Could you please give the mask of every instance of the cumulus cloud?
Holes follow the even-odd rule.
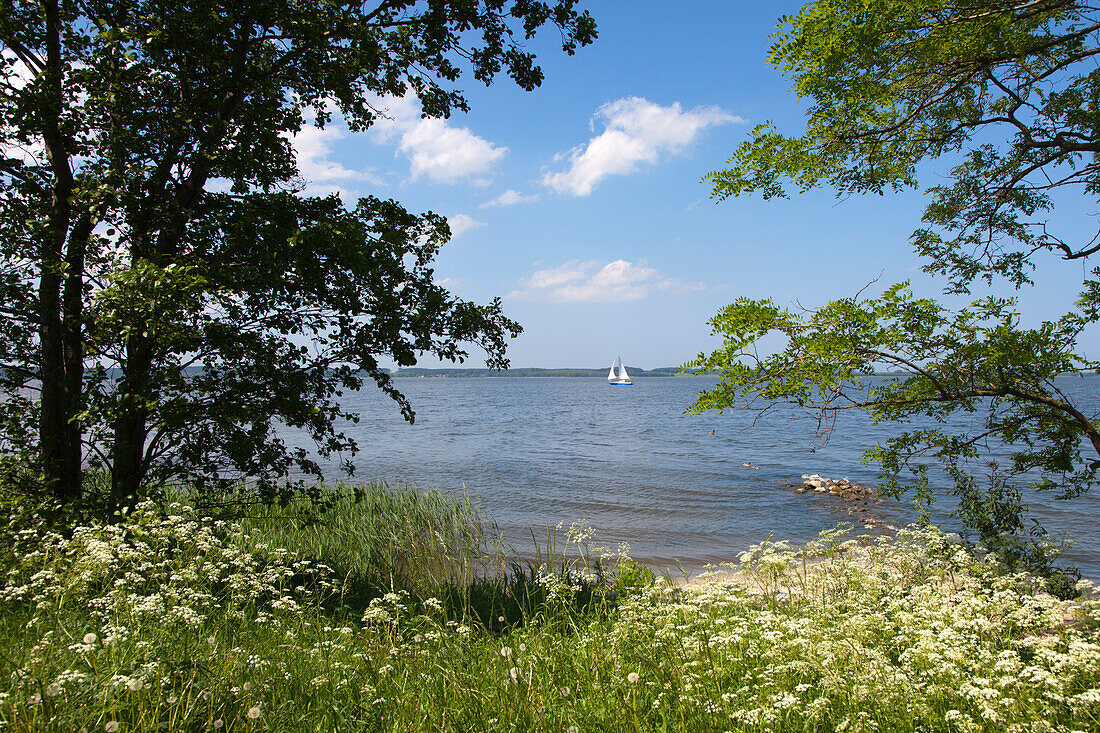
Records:
[[[308,124],[290,138],[300,175],[318,187],[326,187],[337,182],[361,181],[376,185],[383,185],[381,180],[370,171],[349,169],[341,163],[329,159],[334,144],[343,139],[349,134],[347,130],[335,124],[331,124],[322,129]]]
[[[472,133],[468,128],[451,126],[447,120],[432,118],[420,118],[421,108],[414,94],[410,93],[401,98],[389,97],[377,100],[374,106],[385,114],[371,128],[376,141],[380,143],[396,142],[398,152],[406,155],[410,162],[410,176],[414,180],[423,175],[437,182],[452,183],[459,179],[482,176],[490,171],[493,165],[507,154],[508,148],[494,144]]]
[[[642,260],[635,264],[621,259],[604,264],[596,260],[573,260],[556,267],[539,270],[521,281],[521,288],[510,292],[507,297],[512,299],[539,300],[564,303],[577,302],[617,302],[643,299],[655,292],[687,292],[706,288],[702,282],[689,283],[665,276]]]
[[[333,100],[324,100],[323,104],[332,119],[324,128],[314,127],[315,116],[311,111],[306,112],[303,127],[295,134],[288,137],[292,147],[300,176],[307,181],[307,185],[303,193],[308,196],[320,196],[337,193],[347,200],[352,192],[348,190],[348,184],[362,182],[381,187],[385,183],[370,169],[359,170],[346,167],[343,163],[329,159],[335,145],[350,135]]]
[[[538,200],[538,194],[524,195],[510,188],[495,198],[480,205],[480,208],[484,208],[502,206],[510,206],[525,203],[530,203]]]
[[[604,104],[597,111],[592,123],[593,129],[597,120],[603,121],[604,131],[571,151],[556,156],[555,160],[569,160],[568,170],[545,173],[543,183],[558,192],[581,196],[588,196],[599,181],[611,175],[625,175],[635,172],[643,164],[655,164],[662,155],[678,153],[688,146],[708,127],[745,121],[715,106],[699,107],[685,112],[677,101],[668,106],[662,106],[640,97],[628,97]]]
[[[479,221],[466,214],[460,213],[447,218],[448,224],[450,228],[452,238],[455,238],[468,231],[484,226],[484,222]]]

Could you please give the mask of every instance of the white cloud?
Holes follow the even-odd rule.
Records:
[[[326,183],[324,184],[312,184],[308,185],[302,190],[301,195],[307,197],[315,197],[324,198],[335,194],[340,198],[345,207],[353,208],[361,195],[358,191],[344,187],[334,183]]]
[[[696,139],[701,132],[710,126],[745,121],[715,106],[697,108],[684,112],[678,102],[664,107],[640,97],[628,97],[604,104],[597,111],[592,124],[594,129],[596,119],[603,119],[605,130],[585,144],[555,157],[555,161],[568,160],[570,165],[566,171],[545,173],[543,183],[558,192],[581,196],[588,196],[600,180],[611,175],[626,175],[634,172],[643,164],[655,164],[663,153],[674,154],[681,151]]]
[[[369,170],[355,170],[347,168],[342,164],[328,159],[333,142],[341,139],[350,133],[331,122],[325,129],[305,125],[295,136],[288,136],[294,152],[299,173],[306,183],[299,194],[306,197],[326,197],[333,194],[338,195],[345,205],[352,206],[359,196],[352,183],[363,182],[377,186],[385,186],[384,182]],[[210,192],[227,193],[231,190],[231,181],[223,178],[213,178],[207,182],[205,190]],[[307,125],[312,123],[312,119],[306,119]]]
[[[339,181],[362,181],[375,185],[383,185],[382,181],[370,171],[349,169],[339,162],[328,159],[334,144],[346,137],[349,133],[338,125],[331,123],[324,128],[318,128],[307,123],[299,132],[290,138],[300,175],[313,184],[320,186],[328,184],[327,188],[337,188],[331,185]]]
[[[451,233],[453,239],[468,231],[482,227],[485,223],[474,219],[466,214],[457,214],[447,218]]]
[[[303,194],[309,196],[321,196],[337,193],[346,199],[351,193],[345,186],[351,182],[363,182],[376,186],[385,185],[383,181],[370,170],[358,170],[349,168],[339,161],[330,160],[334,145],[350,135],[345,125],[334,100],[325,98],[321,105],[332,119],[323,129],[314,125],[316,117],[312,109],[305,110],[303,127],[295,134],[288,136],[294,153],[299,175],[308,182]]]
[[[497,197],[480,205],[480,208],[484,208],[500,206],[510,206],[523,203],[530,203],[538,200],[538,194],[524,195],[512,189],[508,189]]]
[[[375,107],[384,112],[385,117],[379,118],[371,128],[377,141],[381,143],[397,142],[398,151],[405,154],[410,162],[410,176],[414,180],[424,175],[437,182],[453,183],[459,179],[482,176],[490,171],[493,165],[507,154],[508,148],[494,144],[472,133],[468,128],[451,126],[446,119],[421,118],[420,104],[412,92],[400,98],[392,97],[377,100]]]
[[[585,261],[573,260],[556,267],[539,270],[521,281],[522,288],[513,291],[506,296],[511,299],[540,300],[554,302],[617,302],[643,299],[655,292],[688,292],[706,288],[702,282],[686,283],[678,279],[666,277],[643,260],[633,263],[621,259],[605,264],[593,260]]]

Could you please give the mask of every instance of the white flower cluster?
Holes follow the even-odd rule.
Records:
[[[12,702],[44,695],[50,700],[111,699],[121,695],[140,696],[156,690],[170,690],[182,682],[160,655],[196,655],[187,649],[188,639],[209,639],[198,652],[209,657],[217,653],[217,635],[232,623],[265,620],[276,630],[298,628],[302,604],[317,604],[334,588],[326,570],[295,558],[292,553],[254,553],[246,550],[238,525],[198,517],[190,508],[175,503],[165,512],[146,502],[131,512],[124,523],[76,527],[69,538],[53,532],[22,531],[15,535],[14,564],[0,580],[0,603],[29,611],[26,629],[38,639],[26,661],[27,672],[12,677]],[[57,621],[78,618],[80,626],[57,633]],[[248,707],[248,718],[259,718],[259,706]],[[256,659],[253,669],[260,669],[268,661]],[[199,699],[210,700],[210,691],[199,693]],[[166,699],[176,700],[176,695],[164,693]]]
[[[624,601],[611,635],[615,648],[627,651],[623,661],[669,658],[683,660],[672,670],[681,704],[711,716],[717,703],[731,728],[770,725],[779,718],[804,720],[809,729],[831,724],[851,730],[868,729],[858,715],[872,706],[880,717],[912,721],[915,728],[951,726],[958,729],[1001,729],[1051,707],[1072,708],[1082,721],[1099,712],[1100,645],[1092,629],[1100,625],[1100,604],[1094,597],[1063,603],[1037,589],[1039,585],[1023,575],[1004,574],[964,550],[955,538],[935,529],[907,529],[872,542],[845,540],[842,532],[828,532],[803,549],[782,542],[765,542],[742,554],[736,578],[673,589],[659,584]],[[1081,624],[1065,622],[1076,615]]]

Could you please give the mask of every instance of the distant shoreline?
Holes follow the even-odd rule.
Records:
[[[390,376],[397,378],[558,378],[563,377],[606,378],[607,369],[601,368],[594,369],[574,368],[518,368],[499,371],[486,369],[448,368],[435,369],[421,368],[403,368],[390,372]],[[647,370],[627,365],[626,368],[631,378],[674,377],[706,376],[696,373],[680,373],[679,367],[666,367]]]
[[[400,379],[421,378],[606,378],[608,369],[560,368],[518,368],[499,371],[486,369],[462,368],[446,368],[434,369],[414,367],[394,370],[389,372],[391,377]],[[627,365],[626,369],[631,378],[652,378],[717,377],[717,372],[681,372],[678,367],[665,367],[647,370]],[[912,376],[901,372],[875,373],[875,377],[899,377]]]

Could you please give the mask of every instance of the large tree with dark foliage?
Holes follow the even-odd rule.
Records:
[[[485,348],[490,366],[505,367],[505,340],[520,328],[502,314],[499,299],[484,306],[459,300],[433,281],[431,262],[450,234],[442,216],[410,214],[396,202],[367,197],[350,211],[337,200],[297,196],[297,172],[289,138],[311,120],[324,125],[334,104],[352,130],[364,130],[382,113],[380,99],[416,92],[425,116],[443,117],[468,105],[454,84],[464,70],[486,85],[503,72],[525,91],[539,86],[543,75],[524,45],[543,26],[555,29],[567,54],[595,39],[595,23],[573,0],[377,0],[373,2],[270,0],[5,0],[0,7],[0,445],[5,483],[44,486],[62,501],[79,496],[86,467],[97,463],[110,474],[115,507],[134,500],[149,484],[174,478],[213,488],[247,476],[269,491],[292,470],[319,473],[308,453],[285,446],[273,428],[278,422],[306,430],[322,455],[354,448],[333,423],[348,418],[338,397],[369,379],[392,396],[410,421],[414,413],[378,363],[382,354],[407,367],[421,354],[461,361],[470,342]]]
[[[1065,0],[817,0],[794,17],[783,17],[769,59],[792,79],[794,93],[810,100],[804,133],[790,137],[765,123],[737,148],[727,167],[708,176],[718,199],[758,192],[768,198],[825,184],[842,196],[918,187],[918,166],[938,159],[950,161],[944,182],[928,188],[924,222],[911,238],[929,273],[947,276],[949,292],[965,295],[976,281],[1005,280],[1017,288],[1029,285],[1032,271],[1046,255],[1081,261],[1100,251],[1100,234],[1086,218],[1086,230],[1055,204],[1073,199],[1094,207],[1100,193],[1100,8],[1090,3]],[[936,458],[952,477],[962,518],[984,538],[1012,556],[1043,564],[1047,546],[1025,532],[1023,488],[1057,489],[1063,497],[1077,496],[1096,484],[1100,439],[1098,422],[1060,388],[1059,375],[1095,370],[1100,364],[1080,354],[1078,339],[1100,319],[1100,272],[1093,270],[1070,313],[1032,329],[1021,327],[1014,299],[986,298],[956,310],[912,296],[906,283],[888,288],[881,297],[835,301],[814,312],[796,312],[765,301],[739,300],[711,321],[723,347],[689,365],[722,372],[721,384],[701,395],[692,409],[761,408],[785,402],[813,411],[826,431],[840,410],[865,410],[877,421],[905,423],[919,417],[927,427],[903,431],[867,455],[884,467],[885,485],[899,494],[912,488],[929,500],[928,463]],[[986,481],[972,468],[987,461],[982,448],[991,441],[1011,447],[1011,465],[994,467]],[[782,348],[770,355],[757,354],[758,342],[768,333],[781,335]],[[974,413],[970,431],[950,430],[949,415]],[[905,376],[869,382],[860,379],[885,366]]]

